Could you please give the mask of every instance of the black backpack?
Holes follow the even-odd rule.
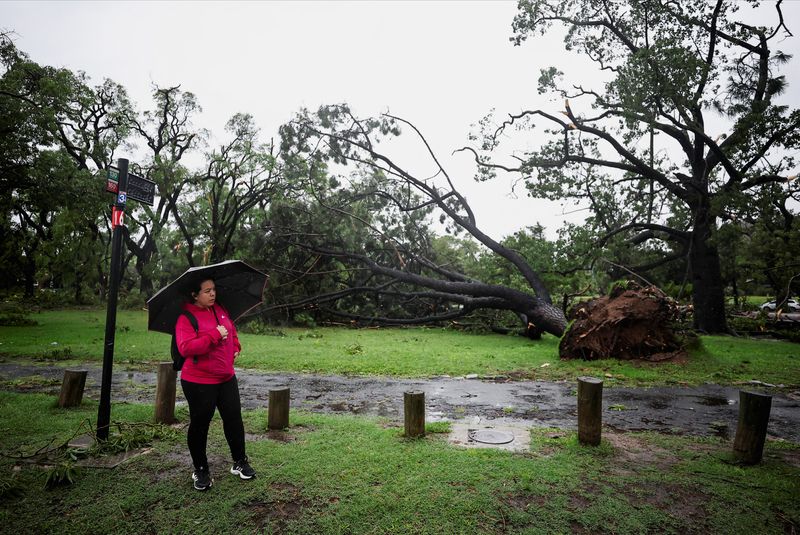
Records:
[[[176,337],[175,333],[173,333],[171,345],[171,354],[173,362],[173,369],[177,371],[181,370],[185,361],[185,357],[181,355],[177,345]],[[195,331],[195,333],[198,333],[199,328],[197,320],[193,314],[188,311],[182,311],[182,313],[188,319]],[[195,357],[193,362],[197,363],[197,358]]]

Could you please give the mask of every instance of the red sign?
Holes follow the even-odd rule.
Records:
[[[112,229],[119,225],[124,226],[124,211],[119,209],[115,206],[116,207],[112,207]]]
[[[115,193],[115,195],[118,191],[118,182],[110,179],[107,179],[106,190],[108,192]]]

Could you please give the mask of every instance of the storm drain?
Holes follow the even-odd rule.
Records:
[[[514,434],[506,432],[488,429],[483,429],[479,430],[473,429],[468,429],[468,440],[471,441],[487,444],[493,444],[495,445],[511,443],[514,439]]]

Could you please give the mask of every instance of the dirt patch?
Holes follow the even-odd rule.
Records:
[[[186,477],[190,482],[193,468],[191,457],[185,442],[182,442],[163,454],[161,464],[164,468],[163,473],[152,474],[151,478],[154,482],[166,479],[172,476]],[[212,477],[216,474],[223,474],[227,472],[232,462],[229,457],[229,454],[225,455],[218,453],[213,453],[210,449],[207,453],[208,462]]]
[[[279,430],[270,430],[265,433],[259,434],[254,434],[246,433],[246,441],[256,441],[271,440],[286,443],[292,442],[297,440],[297,437],[285,431]]]
[[[629,475],[637,472],[640,467],[654,468],[665,470],[679,462],[679,458],[667,450],[647,442],[640,438],[626,433],[607,433],[603,433],[603,439],[607,441],[613,446],[616,458],[612,470],[615,475]]]
[[[273,496],[266,500],[255,500],[248,503],[246,509],[252,511],[251,516],[258,528],[258,532],[279,533],[285,533],[288,524],[304,515],[307,509],[314,507],[314,502],[302,496],[300,488],[294,485],[286,483],[272,483],[268,494]]]
[[[247,441],[251,441],[255,442],[259,441],[270,440],[278,442],[288,443],[293,442],[298,440],[298,434],[313,431],[313,427],[300,424],[290,426],[289,430],[268,430],[264,433],[246,433],[245,437]]]
[[[780,458],[784,462],[795,467],[800,468],[800,450],[784,450],[776,452],[778,458]]]
[[[548,502],[548,497],[541,495],[522,493],[507,493],[499,499],[503,504],[511,509],[522,511],[527,511],[531,506],[538,507],[545,507]]]
[[[593,501],[586,496],[582,495],[576,495],[574,494],[569,497],[567,508],[577,511],[581,511],[588,507]]]
[[[166,452],[155,454],[158,464],[158,469],[150,471],[148,474],[151,484],[155,484],[164,481],[176,481],[191,484],[192,466],[185,444],[180,446],[177,445]]]
[[[639,482],[616,486],[618,493],[624,496],[634,505],[649,505],[681,521],[683,525],[690,526],[688,533],[708,533],[710,529],[707,525],[708,513],[703,505],[709,502],[709,496],[696,488],[675,483],[662,481],[637,481]]]
[[[595,527],[589,528],[575,522],[570,523],[570,532],[573,534],[583,535],[586,534],[593,534],[597,532]]]
[[[495,513],[500,516],[490,515],[486,515],[486,519],[490,522],[482,526],[482,532],[517,533],[532,525],[534,521],[529,517],[522,517],[519,513],[528,515],[530,510],[534,510],[546,507],[549,499],[545,496],[519,492],[521,493],[506,493],[499,497],[499,501],[503,504],[503,507],[498,508]]]
[[[613,358],[625,360],[642,359],[655,362],[677,358],[682,354],[682,344],[672,329],[672,323],[678,316],[678,309],[675,303],[656,288],[628,289],[618,287],[608,295],[582,303],[573,309],[570,315],[573,323],[558,345],[560,358],[569,359],[580,358],[586,360]]]
[[[599,496],[601,493],[601,488],[593,482],[582,477],[580,483],[577,488],[581,490],[574,492],[568,496],[567,508],[578,513],[580,513],[593,504],[595,500],[592,498]]]

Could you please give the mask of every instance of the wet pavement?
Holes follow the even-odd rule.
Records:
[[[380,416],[402,422],[403,393],[410,390],[425,391],[427,419],[460,421],[478,418],[483,422],[511,421],[518,425],[575,429],[577,425],[576,383],[445,377],[418,379],[268,373],[242,369],[237,371],[243,407],[248,408],[266,408],[270,389],[288,386],[291,392],[291,407],[315,412],[346,413]],[[603,398],[603,424],[608,428],[621,431],[650,430],[665,433],[707,436],[714,435],[730,438],[735,434],[738,416],[740,387],[708,384],[696,387],[655,387],[651,388],[605,387]],[[0,389],[44,392],[58,395],[64,367],[25,365],[9,362],[0,363]],[[800,443],[800,393],[760,386],[742,385],[741,389],[762,391],[773,396],[768,432],[770,436]],[[112,400],[118,401],[153,402],[157,375],[153,372],[115,371],[112,382]],[[100,367],[83,366],[88,372],[85,397],[99,399],[101,375]],[[176,402],[185,403],[179,387]]]

